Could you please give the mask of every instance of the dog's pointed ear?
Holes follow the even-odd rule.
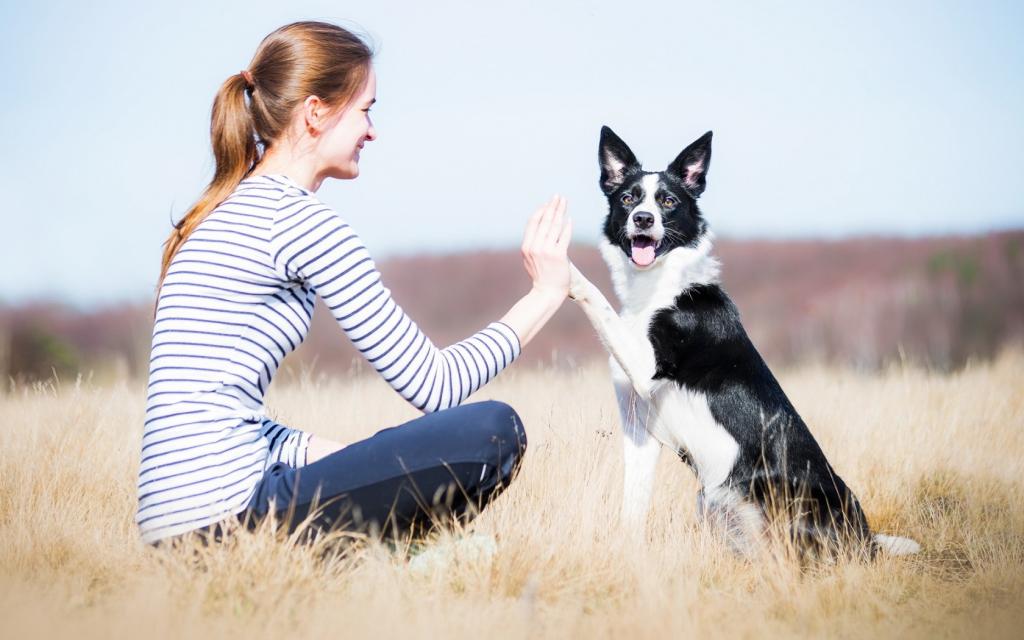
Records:
[[[640,164],[631,150],[609,127],[603,126],[601,130],[599,148],[599,161],[601,168],[600,184],[603,192],[608,196],[621,186],[629,173],[640,168]]]
[[[707,172],[709,168],[711,157],[711,151],[712,131],[708,131],[702,136],[683,150],[667,168],[667,172],[680,178],[686,187],[691,196],[695,198],[699,197],[705,189]]]

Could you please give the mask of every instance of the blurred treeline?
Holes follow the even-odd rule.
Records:
[[[751,338],[771,366],[814,361],[873,369],[899,359],[942,369],[958,368],[972,359],[989,359],[1007,345],[1024,343],[1024,230],[974,236],[915,239],[863,238],[834,241],[718,241],[715,253],[722,259],[724,285],[740,309]],[[81,373],[99,378],[146,377],[152,328],[152,300],[82,312],[55,301],[0,307],[0,370],[5,380],[68,379]],[[501,316],[529,286],[517,250],[393,258],[379,264],[385,282],[397,300],[439,346],[451,344]],[[571,365],[604,353],[581,312],[567,303],[524,353],[522,362]],[[280,378],[303,374],[345,373],[359,357],[320,302],[306,343],[285,361]],[[611,296],[607,269],[593,247],[575,247],[572,259]]]

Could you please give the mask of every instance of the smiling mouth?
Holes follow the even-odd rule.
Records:
[[[649,236],[643,235],[635,235],[631,241],[631,259],[637,266],[644,267],[650,266],[654,261],[656,257],[656,253],[659,243]]]

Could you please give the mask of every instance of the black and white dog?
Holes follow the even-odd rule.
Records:
[[[748,556],[762,545],[767,524],[782,513],[788,517],[786,529],[801,551],[862,549],[872,555],[878,548],[894,554],[914,553],[921,547],[910,539],[871,533],[858,500],[835,471],[746,334],[735,306],[719,284],[719,263],[711,254],[713,237],[695,201],[704,192],[711,155],[711,131],[691,144],[662,172],[645,172],[631,150],[610,128],[603,127],[599,144],[600,185],[610,204],[600,248],[623,309],[617,314],[599,291],[573,266],[570,296],[582,307],[612,356],[611,365],[624,432],[625,485],[622,515],[628,528],[644,530],[657,457],[663,444],[676,452],[694,469],[700,483],[697,513],[722,529],[732,548]]]

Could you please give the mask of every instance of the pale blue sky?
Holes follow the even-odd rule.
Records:
[[[612,125],[650,169],[660,169],[701,132],[715,130],[714,153],[703,209],[720,236],[833,237],[854,234],[932,234],[1024,226],[1024,5],[1015,2],[599,3],[577,2],[288,2],[16,3],[0,4],[0,125],[6,150],[0,181],[5,249],[0,278],[0,303],[55,297],[83,305],[150,298],[158,271],[161,242],[210,177],[209,111],[216,89],[227,76],[245,68],[261,38],[279,25],[299,19],[324,19],[360,27],[378,47],[378,103],[373,112],[380,137],[363,152],[359,180],[325,184],[318,196],[349,219],[375,256],[518,245],[525,219],[536,205],[556,191],[568,196],[579,242],[595,242],[604,207],[597,185],[596,146],[600,125]]]

